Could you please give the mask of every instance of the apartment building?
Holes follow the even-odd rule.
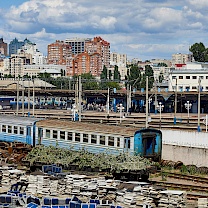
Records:
[[[66,39],[65,42],[65,43],[70,45],[72,50],[72,54],[77,55],[75,54],[79,54],[85,52],[85,47],[86,49],[85,43],[88,42],[89,42],[93,39],[89,38],[74,38],[70,39]]]
[[[41,64],[45,64],[47,63],[47,59],[46,58],[37,48],[36,44],[29,41],[27,41],[21,48],[17,50],[17,54],[31,54],[32,58],[30,65],[31,64],[39,65]]]
[[[101,57],[102,62],[101,71],[105,65],[108,69],[110,66],[110,43],[106,41],[100,37],[94,37],[91,41],[87,42],[86,43],[86,47],[85,51],[90,55],[98,53]]]
[[[65,41],[56,40],[56,42],[48,45],[48,64],[62,65],[66,65],[67,61],[67,59],[71,57],[72,56],[72,52],[71,47],[69,44],[64,42]]]
[[[9,55],[7,53],[7,46],[8,48],[7,43],[4,42],[2,37],[1,39],[0,37],[0,54],[5,56]]]
[[[88,52],[84,52],[73,56],[73,58],[69,59],[68,60],[66,67],[66,74],[67,76],[71,76],[76,75],[74,74],[80,75],[84,73],[90,73],[94,76],[95,76],[99,77],[102,71],[102,60],[100,54],[97,53],[91,54],[86,53]]]
[[[12,54],[17,54],[18,49],[21,49],[23,45],[24,46],[26,43],[30,42],[27,38],[23,41],[18,41],[18,39],[16,38],[12,40],[9,45],[9,56],[11,57]]]
[[[191,54],[186,54],[176,53],[178,54],[173,54],[172,57],[172,64],[173,66],[177,64],[186,64],[188,62],[192,62],[193,60],[193,55]]]

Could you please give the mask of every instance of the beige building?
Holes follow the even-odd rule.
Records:
[[[193,55],[191,54],[183,54],[179,53],[177,54],[173,54],[172,57],[172,65],[179,64],[186,64],[188,62],[192,62],[193,60]]]

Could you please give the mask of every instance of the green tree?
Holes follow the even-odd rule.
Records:
[[[141,72],[140,68],[136,65],[131,65],[129,69],[128,67],[126,79],[128,82],[132,87],[137,89],[138,91],[141,87]]]
[[[108,78],[108,71],[105,65],[104,64],[103,70],[100,76],[100,79],[103,80],[107,80]]]
[[[206,48],[202,42],[198,43],[196,43],[191,46],[189,50],[189,51],[193,53],[193,56],[195,60],[196,61],[200,62],[204,62],[208,61],[208,49],[206,49]]]
[[[121,76],[119,70],[118,71],[118,67],[119,66],[115,65],[114,69],[114,73],[113,76],[114,74],[113,79],[116,80],[120,81],[121,80]]]
[[[167,64],[165,63],[158,63],[158,65],[156,66],[161,67],[167,67]]]
[[[145,90],[146,88],[146,78],[148,75],[148,89],[151,89],[153,87],[154,81],[154,72],[151,66],[147,65],[145,67],[145,72],[142,77],[141,81],[141,85]]]

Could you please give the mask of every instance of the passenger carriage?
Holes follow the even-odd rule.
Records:
[[[110,154],[117,154],[127,152],[132,155],[135,154],[150,158],[157,161],[161,159],[162,145],[162,134],[160,130],[154,129],[142,129],[138,130],[135,128],[120,126],[115,126],[103,124],[97,124],[81,122],[77,122],[58,120],[41,119],[29,117],[12,116],[0,115],[0,141],[5,141],[12,142],[17,141],[33,145],[42,144],[47,146],[51,145],[63,148],[67,148],[75,150],[85,149],[90,152],[95,153],[106,152]]]

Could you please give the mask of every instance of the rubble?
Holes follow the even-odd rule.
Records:
[[[113,204],[128,208],[131,207],[142,207],[145,205],[153,207],[185,207],[186,201],[186,192],[182,191],[178,191],[166,190],[163,188],[155,187],[149,183],[143,182],[133,181],[127,182],[123,182],[119,180],[115,180],[111,179],[107,180],[103,177],[99,176],[95,177],[90,177],[86,175],[82,175],[74,174],[67,173],[61,177],[57,177],[45,174],[41,172],[36,172],[26,176],[25,171],[15,170],[17,169],[11,170],[5,168],[2,170],[2,176],[1,185],[7,187],[13,184],[18,181],[27,181],[28,185],[26,191],[27,194],[39,197],[58,197],[65,196],[70,197],[74,195],[76,196],[84,202],[88,202],[91,199],[98,199],[103,201],[103,204],[113,202]]]

